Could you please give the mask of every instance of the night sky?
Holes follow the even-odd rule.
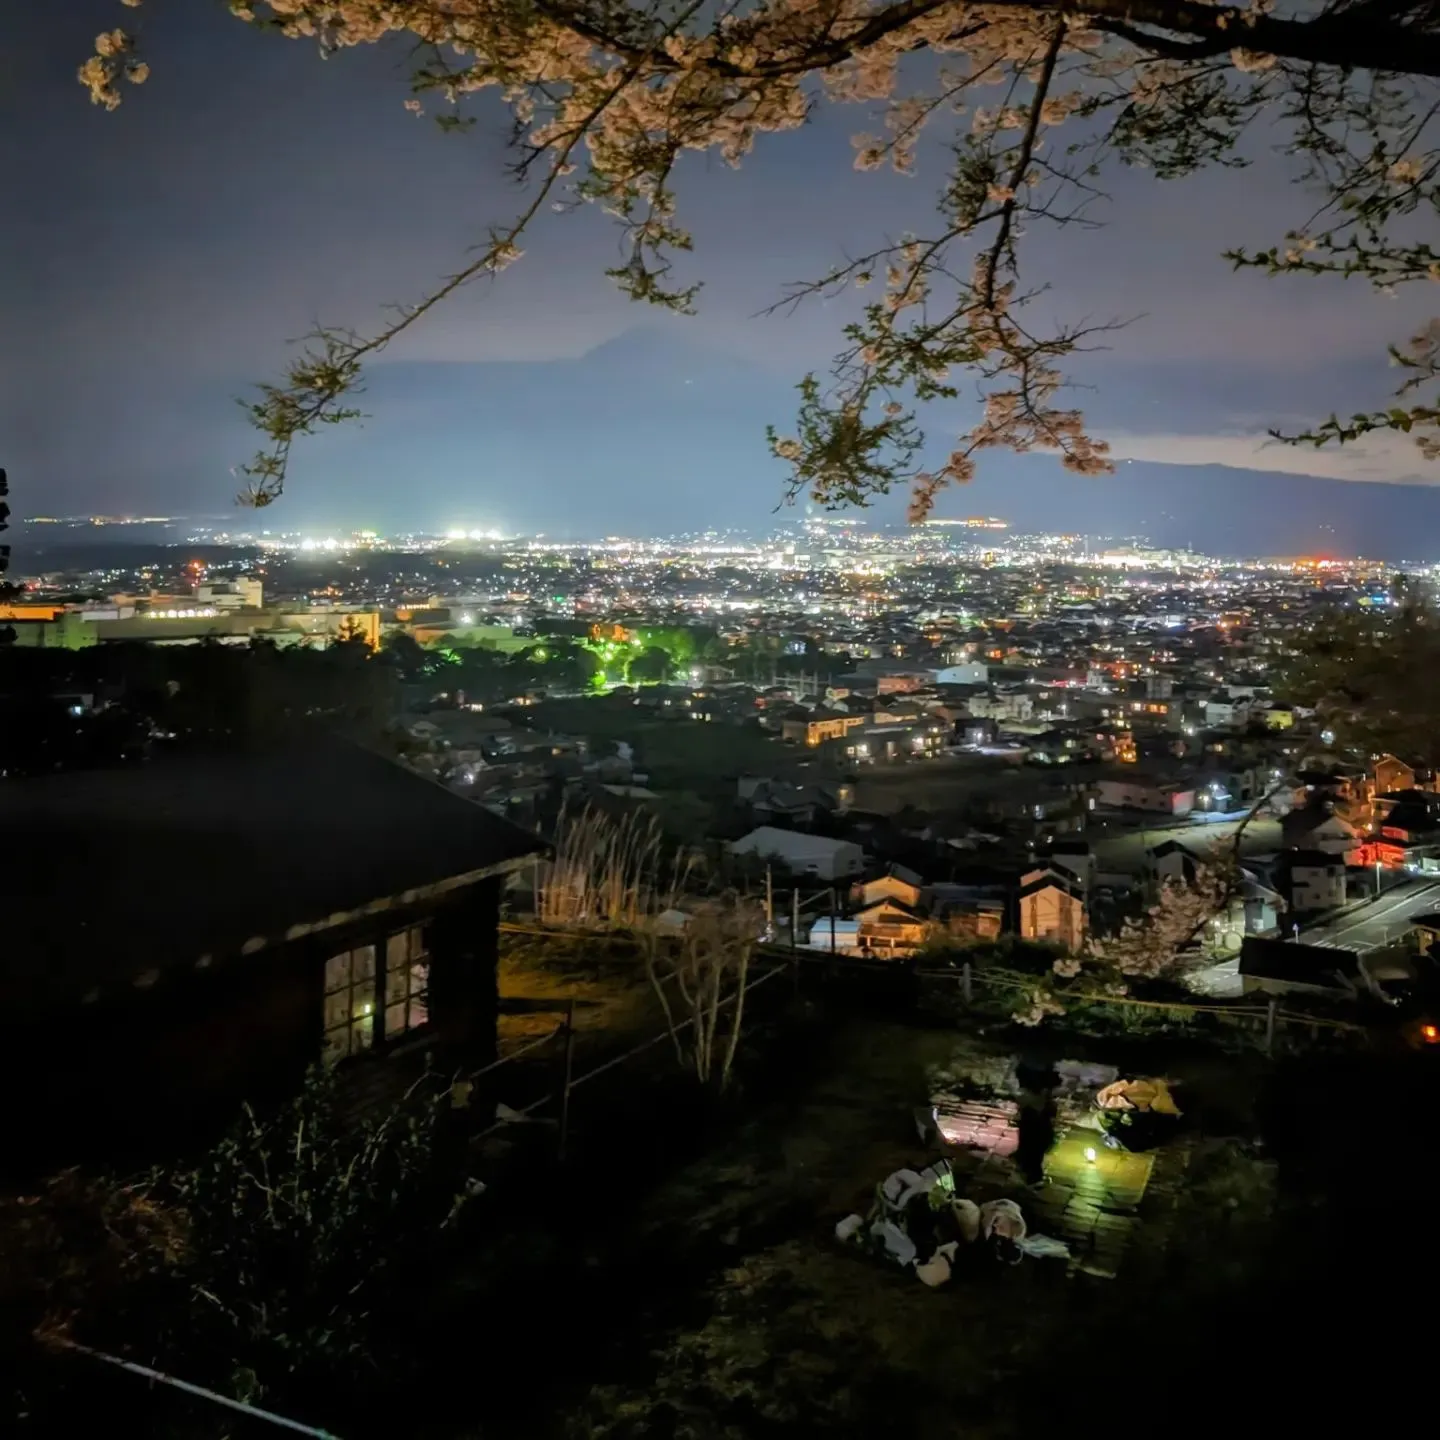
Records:
[[[471,132],[450,136],[408,113],[404,48],[350,51],[323,62],[312,45],[253,32],[214,3],[152,1],[136,12],[112,0],[19,0],[0,59],[0,169],[6,203],[0,231],[0,438],[19,513],[228,513],[236,484],[229,471],[255,448],[233,398],[280,371],[286,343],[319,322],[369,326],[385,303],[416,299],[522,198],[505,174],[498,101]],[[933,155],[914,178],[852,172],[849,135],[873,126],[862,107],[845,107],[793,135],[770,137],[739,172],[700,156],[685,157],[680,216],[696,231],[701,315],[680,321],[626,303],[601,275],[617,254],[615,233],[600,214],[546,215],[520,263],[435,316],[371,371],[365,425],[303,443],[274,526],[491,526],[572,534],[760,524],[778,499],[785,472],[764,450],[764,422],[789,428],[794,381],[827,361],[848,301],[767,320],[749,318],[795,281],[890,233],[926,225],[941,170]],[[1107,229],[1027,236],[1029,280],[1052,280],[1055,311],[1071,319],[1143,315],[1084,366],[1082,403],[1125,464],[1115,482],[1065,476],[1056,463],[995,455],[968,490],[943,499],[938,514],[992,513],[1029,527],[1064,511],[1099,531],[1164,530],[1177,514],[1205,514],[1243,549],[1256,528],[1306,547],[1405,547],[1422,497],[1391,488],[1296,482],[1295,474],[1374,482],[1423,479],[1424,461],[1403,441],[1332,454],[1260,447],[1265,426],[1371,406],[1390,392],[1384,347],[1424,321],[1414,292],[1387,300],[1358,285],[1232,275],[1219,255],[1226,245],[1276,242],[1307,210],[1279,161],[1264,157],[1251,170],[1162,185],[1143,172],[1107,174]],[[93,106],[73,77],[100,29],[140,27],[152,78],[111,115]],[[938,450],[969,421],[965,406],[927,416]]]

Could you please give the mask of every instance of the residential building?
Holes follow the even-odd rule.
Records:
[[[1051,869],[1032,871],[1023,877],[1018,896],[1018,932],[1023,939],[1056,943],[1072,954],[1079,951],[1084,942],[1086,927],[1085,904],[1073,880]]]
[[[1286,849],[1321,851],[1333,855],[1344,856],[1355,850],[1362,837],[1356,826],[1336,813],[1330,804],[1323,801],[1313,801],[1285,815],[1280,823]]]
[[[1296,912],[1309,913],[1332,910],[1345,904],[1347,896],[1347,870],[1344,855],[1315,850],[1291,850],[1282,855],[1280,863],[1291,909]]]
[[[910,907],[895,899],[885,898],[858,911],[854,918],[857,924],[856,941],[861,951],[883,958],[901,958],[913,955],[925,941],[931,929],[926,918]]]
[[[1219,729],[1242,728],[1251,718],[1251,703],[1245,699],[1228,699],[1212,698],[1205,701],[1203,715],[1204,724],[1207,729]]]
[[[295,1088],[313,1064],[362,1064],[409,1046],[440,1046],[446,1065],[487,1063],[495,1055],[497,922],[503,880],[542,849],[544,842],[377,755],[334,742],[256,755],[162,756],[140,767],[55,774],[5,783],[6,819],[28,838],[8,858],[0,888],[8,935],[0,972],[5,1018],[1,1068],[9,1092],[30,1097],[11,1118],[6,1151],[51,1156],[182,1144],[225,1123],[244,1099],[262,1102]]]
[[[919,875],[903,866],[891,864],[883,874],[871,880],[859,882],[852,888],[852,900],[863,908],[874,905],[885,899],[894,900],[912,909],[919,909],[923,903],[924,888]]]
[[[1193,884],[1198,874],[1200,861],[1192,851],[1178,841],[1165,839],[1148,850],[1145,857],[1144,870],[1146,877],[1158,886],[1167,882],[1186,885]]]
[[[860,846],[850,842],[762,825],[729,845],[732,854],[749,855],[773,861],[795,877],[830,882],[848,880],[860,873],[864,865],[864,853]]]
[[[859,953],[859,923],[857,919],[833,916],[820,916],[812,926],[805,943],[807,948],[826,951],[836,954],[854,955]]]
[[[1380,757],[1373,765],[1374,791],[1375,795],[1387,795],[1416,789],[1417,774],[1414,768],[1389,753]]]
[[[1187,816],[1195,807],[1195,791],[1193,785],[1179,780],[1163,780],[1127,775],[1122,778],[1107,778],[1096,781],[1091,791],[1097,807],[1137,810],[1177,817]]]
[[[830,741],[841,740],[852,731],[867,724],[870,717],[864,714],[850,714],[834,711],[817,710],[813,712],[793,711],[782,720],[781,733],[784,740],[814,746]]]
[[[961,685],[987,685],[989,677],[989,666],[982,662],[973,661],[948,666],[933,672],[933,683],[940,686]]]
[[[802,828],[813,825],[822,817],[843,814],[853,805],[854,786],[844,781],[799,785],[777,780],[743,777],[738,784],[739,795],[747,802],[752,816],[758,824],[766,825],[775,823]]]
[[[1071,876],[1083,893],[1087,892],[1094,882],[1098,867],[1096,858],[1088,842],[1082,839],[1059,838],[1054,841],[1034,858],[1051,870]]]

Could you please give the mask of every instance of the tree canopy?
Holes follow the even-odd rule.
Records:
[[[884,116],[879,132],[855,136],[856,168],[913,170],[922,134],[938,131],[949,158],[926,233],[876,236],[873,248],[795,286],[781,305],[873,284],[874,294],[828,370],[804,377],[795,432],[769,434],[772,452],[790,466],[789,492],[831,507],[864,503],[899,486],[909,489],[912,518],[924,518],[942,487],[970,479],[984,450],[1051,451],[1078,475],[1108,472],[1107,447],[1063,397],[1067,366],[1097,327],[1038,324],[1030,305],[1045,278],[1022,272],[1021,239],[1029,229],[1092,225],[1106,159],[1173,177],[1246,162],[1247,131],[1288,155],[1295,172],[1295,226],[1266,247],[1228,252],[1233,265],[1278,273],[1353,277],[1386,290],[1440,278],[1440,257],[1422,232],[1440,204],[1436,79],[1440,79],[1440,3],[1428,0],[1258,0],[1241,5],[1156,0],[625,0],[229,0],[238,19],[317,42],[323,53],[398,38],[415,42],[412,109],[463,126],[470,96],[498,87],[513,115],[514,168],[525,186],[515,216],[491,231],[457,271],[370,333],[324,328],[248,408],[265,445],[245,469],[248,500],[265,505],[281,494],[294,441],[323,425],[352,418],[364,364],[458,290],[519,260],[525,235],[546,212],[600,204],[622,229],[622,261],[606,272],[631,299],[689,312],[700,287],[676,262],[693,244],[677,208],[675,176],[685,152],[712,152],[738,166],[764,134],[799,128],[821,104],[861,104]],[[1376,429],[1411,433],[1426,459],[1440,458],[1440,320],[1431,320],[1391,351],[1403,381],[1390,408],[1330,419],[1292,442],[1344,443]],[[78,75],[96,103],[112,108],[149,73],[135,36],[119,28],[101,35]],[[978,417],[939,466],[923,469],[918,411],[929,401],[969,395],[974,382]]]
[[[1433,596],[1414,586],[1400,586],[1393,606],[1338,610],[1317,622],[1301,639],[1278,681],[1281,691],[1296,703],[1314,708],[1325,731],[1333,735],[1337,744],[1364,757],[1390,753],[1415,766],[1440,767],[1440,738],[1434,719],[1440,711],[1440,617]]]

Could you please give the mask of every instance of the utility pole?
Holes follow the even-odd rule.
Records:
[[[767,863],[765,878],[765,911],[767,935],[767,939],[773,938],[774,922],[773,866]]]

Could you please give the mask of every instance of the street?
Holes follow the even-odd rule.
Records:
[[[1440,907],[1440,880],[1424,880],[1417,878],[1403,881],[1374,901],[1300,934],[1301,943],[1352,950],[1363,954],[1378,949],[1399,938],[1407,928],[1410,917]]]

